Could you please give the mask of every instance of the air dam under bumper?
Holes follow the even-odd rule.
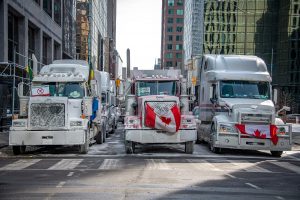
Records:
[[[30,146],[39,145],[77,145],[84,144],[85,142],[85,130],[76,130],[54,131],[29,131],[11,130],[9,133],[9,145],[13,146],[18,145],[32,145]]]
[[[195,141],[197,136],[197,134],[196,130],[188,130],[186,129],[182,130],[182,129],[175,133],[170,133],[163,131],[159,130],[145,129],[141,129],[135,130],[131,129],[127,129],[126,131],[125,129],[125,140],[144,144],[149,143],[155,144],[156,143],[182,143],[190,141]]]
[[[240,142],[239,143],[239,138],[238,136],[230,135],[232,136],[220,134],[214,144],[215,147],[225,148],[236,149],[258,150],[262,150],[281,151],[287,151],[291,150],[292,146],[291,143],[291,139],[288,135],[288,137],[280,137],[279,135],[279,139],[277,145],[273,144],[270,139],[247,138],[240,138]]]

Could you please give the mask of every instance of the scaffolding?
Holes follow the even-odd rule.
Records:
[[[22,63],[32,63],[33,61],[32,59],[25,56],[15,51],[14,56],[14,62],[0,62],[0,131],[2,131],[9,128],[12,119],[14,115],[19,113],[19,99],[17,93],[17,87],[20,82],[23,82],[25,86],[25,93],[27,90],[27,94],[29,94],[29,88],[31,81],[27,74],[26,70],[26,66],[21,65],[16,62],[16,57],[21,58],[26,62]],[[38,68],[39,70],[44,64],[37,62]]]

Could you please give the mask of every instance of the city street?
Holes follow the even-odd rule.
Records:
[[[227,150],[220,154],[214,154],[209,151],[206,144],[196,144],[194,155],[188,155],[183,152],[183,146],[175,145],[144,146],[138,149],[137,155],[126,155],[124,151],[122,125],[117,132],[109,137],[106,143],[101,145],[97,144],[92,145],[87,155],[78,154],[77,149],[71,147],[31,149],[24,155],[18,156],[13,156],[10,147],[1,148],[0,169],[0,189],[1,199],[242,199],[298,199],[300,194],[300,147],[295,145],[293,151],[285,152],[281,158],[273,158],[268,152]]]

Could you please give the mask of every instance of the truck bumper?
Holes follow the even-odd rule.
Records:
[[[279,137],[278,143],[276,145],[272,143],[273,142],[269,139],[248,138],[240,138],[236,135],[226,135],[220,134],[217,139],[215,138],[216,139],[214,145],[215,147],[224,148],[237,149],[258,150],[282,151],[286,151],[291,150],[292,146],[291,142],[290,137]]]
[[[56,131],[29,131],[23,130],[25,131],[17,130],[11,130],[9,133],[9,145],[13,146],[20,145],[28,145],[32,146],[37,145],[35,146],[42,145],[80,145],[85,143],[85,141],[86,135],[85,137],[86,131],[84,130],[78,130]]]
[[[144,144],[150,143],[154,144],[163,143],[182,143],[190,141],[195,141],[197,137],[197,131],[195,130],[179,130],[178,132],[174,133],[170,133],[159,130],[148,130],[142,129],[134,130],[128,129],[126,130],[125,131],[125,140]]]

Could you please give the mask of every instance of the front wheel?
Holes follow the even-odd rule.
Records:
[[[283,153],[283,151],[271,151],[272,156],[275,157],[281,157]]]
[[[24,154],[26,151],[26,146],[24,145],[22,146],[15,146],[11,147],[13,148],[13,154],[15,155]]]
[[[189,154],[193,154],[194,149],[194,145],[193,141],[188,141],[190,142],[185,142],[185,153]]]
[[[131,154],[135,153],[135,143],[131,141],[125,141],[125,148],[126,154]]]

